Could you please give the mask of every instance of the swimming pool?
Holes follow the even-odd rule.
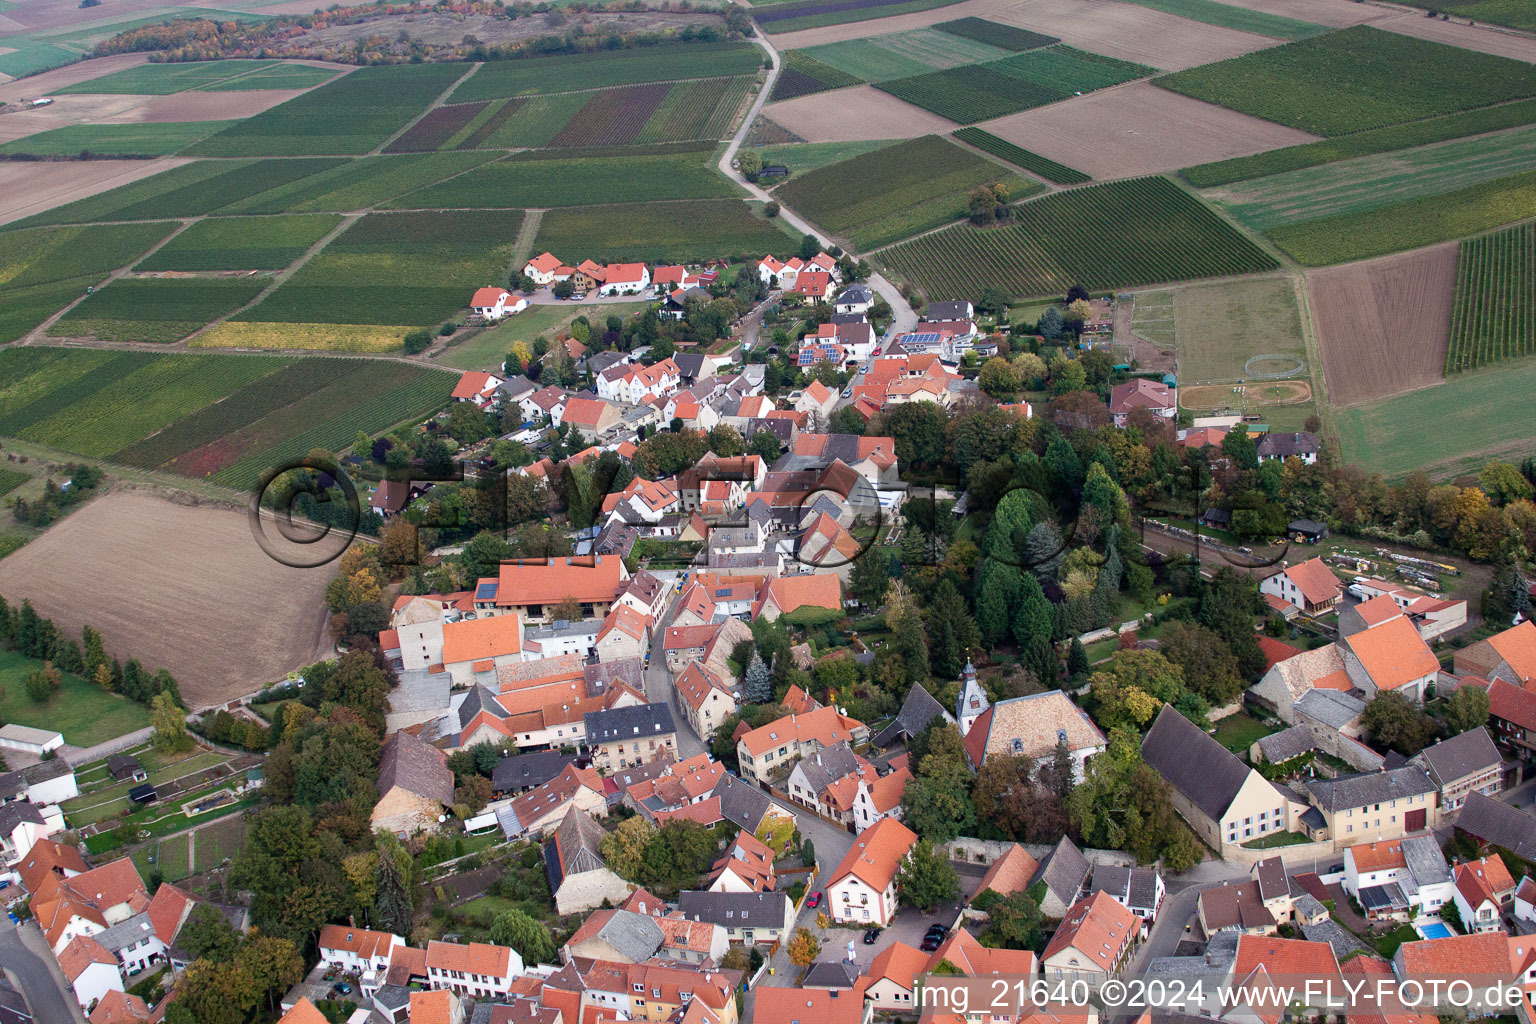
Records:
[[[1443,923],[1436,922],[1420,925],[1417,929],[1425,939],[1435,939],[1452,937],[1453,932]]]

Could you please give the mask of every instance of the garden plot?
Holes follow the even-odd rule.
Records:
[[[1215,160],[1313,141],[1317,136],[1164,91],[1142,81],[1094,95],[1082,96],[983,123],[981,127],[994,135],[1101,180],[1163,172],[1190,165],[1191,159]]]

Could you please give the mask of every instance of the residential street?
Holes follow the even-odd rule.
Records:
[[[62,973],[46,947],[45,941],[34,923],[29,922],[22,927],[0,927],[0,965],[12,978],[27,1000],[38,1024],[71,1021],[83,1024],[84,1019]]]

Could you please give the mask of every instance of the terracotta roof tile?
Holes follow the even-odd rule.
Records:
[[[916,834],[895,818],[885,818],[861,833],[827,882],[829,888],[843,878],[850,876],[856,877],[877,892],[881,892],[893,881],[898,868],[917,838]]]
[[[1101,891],[1081,900],[1068,911],[1044,952],[1043,959],[1048,961],[1059,952],[1071,948],[1084,955],[1098,968],[1108,970],[1114,967],[1126,946],[1133,941],[1140,929],[1139,919],[1109,894]]]
[[[1396,689],[1416,679],[1435,675],[1439,669],[1439,661],[1429,649],[1409,619],[1398,617],[1347,637],[1342,642],[1349,646],[1378,687],[1387,690]]]

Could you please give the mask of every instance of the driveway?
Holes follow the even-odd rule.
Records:
[[[0,926],[0,964],[26,998],[36,1021],[49,1023],[71,1021],[82,1024],[85,1020],[56,962],[47,952],[45,940],[34,923],[30,922],[21,927]]]

